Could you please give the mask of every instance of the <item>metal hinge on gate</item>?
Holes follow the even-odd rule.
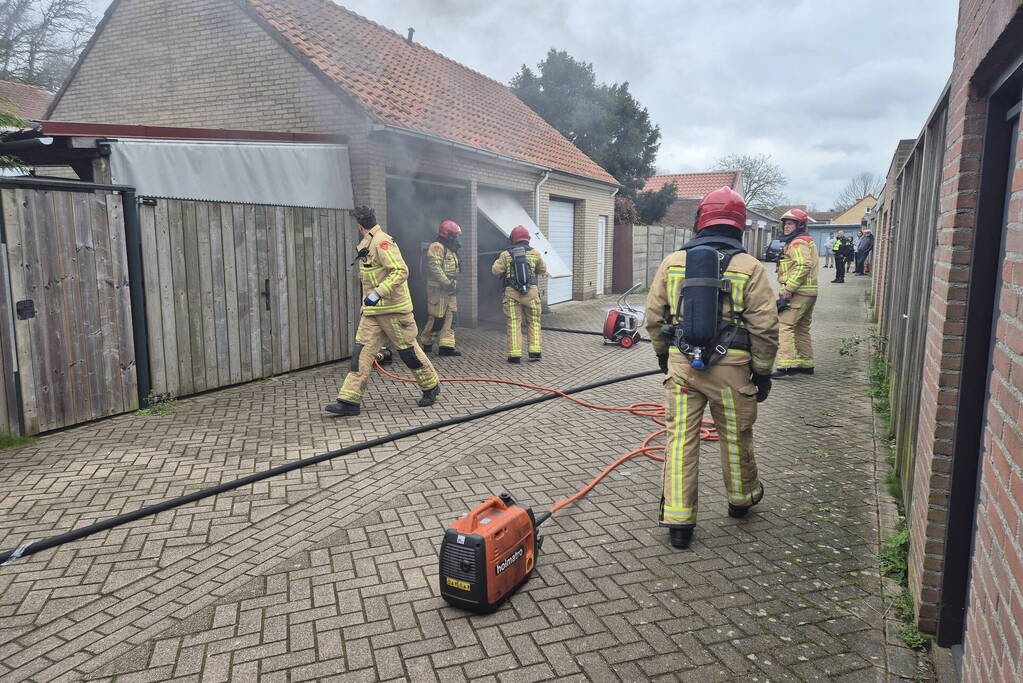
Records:
[[[36,312],[33,300],[23,300],[16,303],[16,313],[19,320],[27,320],[35,317]]]

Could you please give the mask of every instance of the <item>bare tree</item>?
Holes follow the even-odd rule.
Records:
[[[779,166],[774,163],[769,155],[763,154],[752,155],[740,154],[730,154],[719,159],[714,166],[715,170],[741,170],[747,205],[759,210],[768,210],[782,203],[783,199],[782,191],[788,181]]]
[[[835,210],[845,210],[852,206],[861,199],[869,195],[877,196],[884,185],[885,179],[877,174],[869,172],[863,172],[854,176],[838,195],[834,203]]]
[[[88,0],[0,0],[0,79],[17,81],[35,85],[51,91],[59,90],[81,50],[87,42],[95,25],[95,18],[89,7]]]

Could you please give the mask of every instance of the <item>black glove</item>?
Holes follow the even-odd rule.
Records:
[[[790,307],[790,302],[788,299],[778,298],[776,301],[777,312],[780,313]]]
[[[668,359],[669,357],[667,353],[663,354],[658,354],[657,356],[658,362],[660,369],[664,374],[668,374]]]
[[[762,375],[754,373],[751,380],[757,389],[756,399],[758,403],[762,403],[767,399],[772,387],[772,381],[770,375]]]
[[[448,284],[447,288],[449,293],[454,295],[457,291],[457,282],[453,280]]]
[[[372,292],[364,299],[363,304],[366,306],[374,306],[378,304],[381,299],[380,295],[376,292]]]

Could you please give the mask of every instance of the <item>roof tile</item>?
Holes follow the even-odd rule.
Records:
[[[656,175],[649,178],[642,191],[655,191],[660,189],[665,185],[674,181],[677,187],[677,197],[702,197],[712,191],[725,186],[738,189],[739,171],[717,171],[713,172],[685,173]]]
[[[516,97],[506,86],[416,43],[408,43],[404,37],[327,0],[246,0],[256,14],[319,69],[383,122],[562,171],[611,183],[617,181]]]
[[[4,103],[12,112],[23,119],[36,120],[43,118],[50,103],[54,96],[45,90],[37,86],[8,81],[0,80],[0,97],[8,100],[10,104]]]

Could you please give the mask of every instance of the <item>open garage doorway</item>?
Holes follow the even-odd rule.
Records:
[[[478,212],[478,254],[477,271],[478,293],[478,316],[481,323],[503,322],[504,318],[502,303],[504,295],[504,287],[502,281],[492,275],[492,266],[502,251],[509,247],[508,237],[492,222],[482,212]]]
[[[427,311],[426,290],[426,265],[425,254],[429,244],[435,240],[440,222],[447,219],[454,220],[467,231],[469,201],[467,188],[454,182],[417,177],[413,178],[388,175],[387,180],[387,224],[383,228],[395,239],[410,270],[408,281],[415,309],[417,324],[422,325],[425,320]],[[466,254],[462,254],[462,262],[466,261]]]

